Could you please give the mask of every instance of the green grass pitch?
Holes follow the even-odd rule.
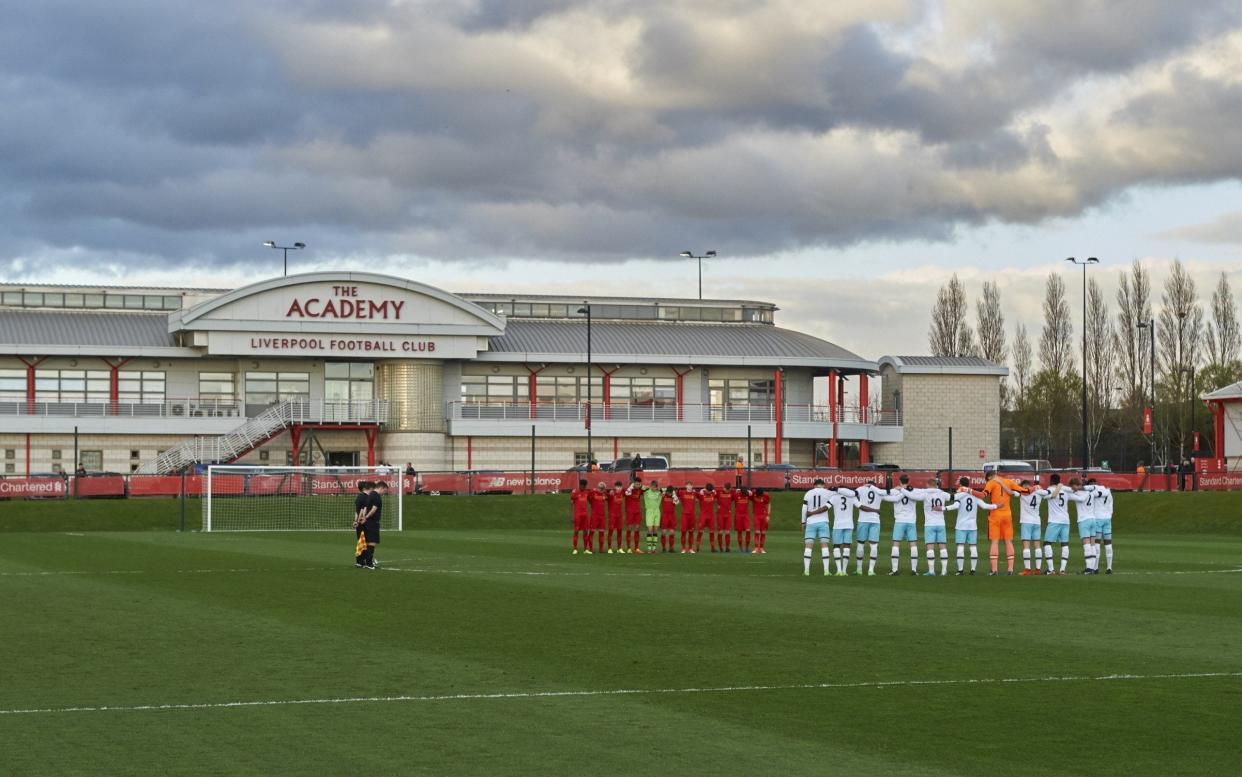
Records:
[[[793,496],[780,495],[768,556],[570,556],[563,497],[418,498],[407,501],[407,533],[385,535],[377,573],[351,567],[352,535],[175,533],[176,502],[0,502],[0,649],[0,775],[564,775],[831,774],[868,775],[1235,775],[1242,754],[1242,495],[1118,495],[1115,576],[1091,578],[803,578]],[[1081,568],[1081,551],[1075,542],[1071,570]],[[879,569],[889,570],[885,538]]]

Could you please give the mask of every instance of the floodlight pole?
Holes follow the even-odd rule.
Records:
[[[288,271],[288,250],[300,250],[306,247],[304,243],[299,241],[290,246],[277,245],[274,241],[269,240],[262,243],[266,247],[282,250],[283,254],[283,275],[287,277]]]
[[[697,255],[690,251],[684,251],[680,253],[680,257],[696,259],[698,262],[698,299],[702,301],[702,260],[706,258],[715,258],[718,253],[714,250],[710,250],[701,255]]]
[[[588,472],[589,470],[590,462],[595,460],[593,450],[592,427],[592,408],[593,398],[592,383],[593,375],[592,352],[592,322],[591,303],[584,301],[583,306],[577,310],[577,313],[586,315],[587,325],[587,351],[586,355],[587,365],[587,396],[585,425],[588,443]]]
[[[1090,468],[1090,452],[1088,426],[1087,377],[1087,283],[1086,269],[1088,265],[1098,263],[1098,258],[1090,257],[1080,262],[1075,257],[1070,257],[1066,260],[1083,267],[1082,280],[1082,325],[1083,329],[1082,338],[1082,391],[1081,395],[1082,403],[1082,469]]]

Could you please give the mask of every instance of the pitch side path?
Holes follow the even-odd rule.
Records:
[[[0,596],[0,775],[846,774],[855,775],[1235,775],[1242,752],[1242,494],[1117,495],[1115,573],[1112,577],[1010,578],[803,578],[794,496],[776,502],[768,556],[569,556],[565,497],[416,498],[407,502],[408,532],[385,534],[376,573],[352,568],[353,534],[209,534],[168,532],[176,502],[0,502]],[[1081,548],[1075,544],[1071,570],[1081,568]]]

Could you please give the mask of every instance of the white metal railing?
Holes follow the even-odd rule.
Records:
[[[287,400],[271,406],[225,434],[190,438],[158,455],[155,459],[143,463],[136,472],[143,474],[175,472],[193,463],[226,463],[232,461],[291,425],[303,423],[386,423],[388,416],[388,403],[380,400],[349,401],[306,400]]]
[[[11,399],[0,400],[0,416],[26,416],[100,418],[113,417],[136,418],[194,418],[239,417],[244,416],[244,404],[238,400],[203,398],[169,398],[156,401],[143,401],[122,399],[115,402],[105,399],[62,401]]]
[[[639,422],[728,423],[769,423],[775,420],[774,406],[770,405],[746,404],[683,404],[680,409],[674,404],[611,402],[608,406],[596,400],[591,405],[590,415],[593,421]],[[447,417],[451,420],[493,420],[573,422],[584,422],[587,414],[587,403],[525,402],[448,402]],[[845,407],[838,409],[837,423],[862,423],[884,426],[901,426],[901,411]],[[782,420],[787,423],[831,423],[832,418],[828,408],[814,405],[785,405]]]

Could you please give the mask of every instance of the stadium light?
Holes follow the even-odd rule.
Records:
[[[1068,257],[1066,261],[1082,266],[1083,270],[1082,288],[1083,292],[1082,313],[1082,325],[1083,329],[1082,344],[1082,465],[1084,470],[1090,467],[1089,454],[1087,388],[1087,296],[1086,271],[1087,266],[1098,263],[1098,258],[1090,257],[1080,262],[1074,257]]]
[[[278,245],[272,240],[263,241],[263,246],[270,248],[282,250],[284,259],[284,270],[283,274],[287,276],[288,265],[287,258],[289,250],[300,250],[306,248],[306,244],[299,241],[290,246],[284,246]]]
[[[595,460],[593,450],[591,417],[593,396],[592,387],[593,370],[592,359],[591,316],[591,305],[584,300],[583,306],[576,311],[579,314],[585,314],[587,321],[587,396],[585,425],[588,442],[588,471],[590,471],[590,462]]]
[[[714,250],[710,250],[701,255],[696,255],[691,251],[687,250],[679,253],[680,257],[698,259],[698,299],[702,301],[702,260],[705,258],[715,258],[718,253]]]

